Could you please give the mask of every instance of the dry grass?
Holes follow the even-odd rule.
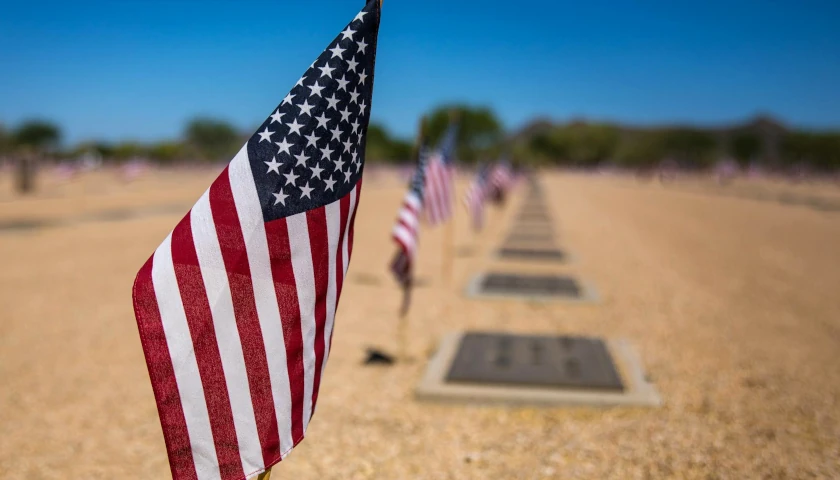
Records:
[[[427,283],[417,290],[410,321],[409,352],[414,361],[389,368],[366,368],[359,365],[368,344],[395,350],[399,293],[385,270],[392,248],[388,235],[404,187],[391,176],[368,177],[357,222],[356,248],[337,321],[332,355],[308,438],[275,472],[276,478],[481,478],[840,478],[840,294],[840,213],[819,212],[805,207],[733,198],[700,184],[664,188],[627,179],[552,174],[541,176],[556,223],[559,243],[579,260],[570,266],[520,265],[493,260],[490,254],[503,239],[519,198],[503,211],[492,212],[486,236],[474,238],[461,211],[456,226],[456,249],[475,254],[457,257],[451,286],[440,275],[441,230],[423,232],[420,275]],[[0,233],[0,478],[167,478],[169,467],[131,307],[130,288],[135,272],[181,216],[164,213],[115,222],[88,220],[58,227]],[[667,405],[657,410],[536,409],[422,404],[413,400],[412,390],[438,337],[457,327],[629,337],[637,346]],[[105,173],[91,173],[66,185],[46,180],[36,198],[15,200],[7,177],[0,179],[0,223],[19,218],[79,218],[97,211],[184,204],[184,212],[213,179],[215,172],[159,172],[125,185]],[[460,293],[470,277],[485,268],[567,271],[595,283],[604,301],[596,306],[469,300]],[[802,186],[797,191],[837,198],[836,186]]]

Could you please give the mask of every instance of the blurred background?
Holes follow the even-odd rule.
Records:
[[[275,471],[275,478],[395,479],[580,478],[840,478],[840,374],[837,357],[840,346],[840,1],[567,1],[384,0],[362,201],[356,218],[355,245],[315,417],[302,444]],[[169,465],[131,303],[131,285],[139,268],[341,28],[362,7],[362,0],[53,2],[33,0],[0,6],[0,478],[168,478]],[[628,339],[637,349],[665,404],[660,408],[547,408],[425,404],[413,392],[441,338],[453,329]],[[387,268],[396,247],[390,235],[410,177],[416,132],[424,115],[433,146],[445,135],[452,109],[459,111],[455,215],[445,228],[422,228],[411,311],[400,323],[402,293]],[[523,181],[502,204],[487,205],[484,231],[474,232],[461,202],[479,164],[504,158],[540,186],[549,233],[571,262],[510,262],[496,255],[526,198]],[[487,271],[567,275],[594,286],[601,301],[591,304],[544,303],[525,300],[478,301],[463,294],[473,277]],[[400,334],[408,360],[381,368],[363,365],[369,346],[395,355]]]
[[[677,5],[670,2],[554,2],[430,1],[417,4],[396,3],[385,7],[381,32],[372,130],[368,142],[369,162],[406,162],[420,115],[431,114],[431,137],[436,141],[446,126],[445,110],[453,106],[466,110],[459,143],[459,160],[468,163],[509,151],[518,163],[583,167],[651,167],[667,159],[684,168],[704,169],[726,160],[742,168],[824,173],[840,167],[840,61],[840,34],[834,20],[840,12],[837,2],[709,2]],[[0,62],[5,67],[0,86],[0,150],[6,159],[28,148],[50,163],[85,159],[111,164],[135,160],[164,165],[176,162],[226,162],[312,59],[334,35],[334,25],[343,24],[347,2],[149,2],[34,2],[7,5],[0,23]]]

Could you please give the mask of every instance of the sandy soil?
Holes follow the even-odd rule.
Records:
[[[491,212],[485,236],[474,237],[460,208],[456,222],[454,275],[450,282],[440,274],[444,229],[424,231],[418,287],[409,323],[408,361],[386,369],[361,366],[366,346],[396,351],[398,291],[385,271],[392,249],[388,234],[404,189],[394,175],[367,176],[357,223],[356,248],[337,321],[332,354],[307,440],[275,470],[274,478],[396,479],[607,478],[840,478],[840,213],[770,201],[737,198],[703,184],[661,186],[627,178],[553,174],[540,175],[556,224],[557,242],[575,256],[577,262],[562,267],[501,262],[491,255],[507,233],[521,193],[503,210]],[[108,172],[89,173],[66,184],[46,177],[36,197],[22,200],[12,194],[7,173],[0,181],[0,224],[22,219],[64,219],[62,226],[0,231],[0,479],[168,478],[169,471],[155,406],[131,308],[130,289],[136,271],[212,179],[216,171],[153,172],[136,182],[122,183]],[[627,337],[635,344],[666,403],[662,409],[545,409],[422,404],[411,393],[438,338],[446,332],[462,328]],[[596,285],[603,301],[596,305],[574,305],[465,299],[462,288],[474,274],[490,269],[568,272]],[[159,211],[116,221],[97,219],[97,213],[117,209],[132,211],[181,205],[182,212]],[[795,186],[796,192],[838,200],[837,186]],[[770,184],[759,188],[783,191],[786,187]]]

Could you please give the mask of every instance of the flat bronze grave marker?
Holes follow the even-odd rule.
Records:
[[[514,259],[564,261],[567,257],[566,254],[561,250],[554,248],[526,248],[521,246],[507,245],[498,250],[499,256],[503,258]]]
[[[570,277],[554,275],[526,275],[502,273],[489,273],[481,283],[481,288],[485,293],[528,294],[579,297],[582,290],[576,280]]]
[[[518,405],[549,406],[661,406],[662,399],[645,374],[641,360],[632,345],[624,339],[608,339],[547,335],[516,335],[486,332],[452,332],[442,338],[437,350],[431,358],[415,391],[417,399],[429,401],[460,402],[470,405],[499,403]]]
[[[565,336],[528,336],[493,333],[475,332],[464,335],[446,378],[447,382],[487,384],[498,384],[587,389],[591,390],[624,391],[624,386],[609,353],[602,339]]]

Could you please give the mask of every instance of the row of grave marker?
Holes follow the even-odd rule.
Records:
[[[627,341],[573,336],[539,335],[514,335],[509,333],[465,331],[452,333],[444,337],[436,353],[431,359],[416,392],[418,399],[478,403],[498,402],[512,404],[620,406],[656,406],[661,404],[660,397],[643,373],[641,362]],[[554,227],[539,183],[532,178],[525,200],[508,236],[498,252],[499,258],[507,260],[551,262],[565,262],[570,257],[557,246]],[[593,289],[584,287],[574,277],[552,274],[521,274],[488,272],[476,276],[468,287],[467,293],[473,297],[590,301],[594,299]]]

